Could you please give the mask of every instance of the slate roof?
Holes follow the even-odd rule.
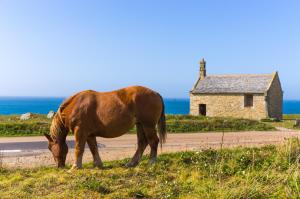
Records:
[[[199,78],[191,93],[210,93],[214,94],[221,93],[265,93],[269,88],[274,78],[274,74],[259,74],[255,75],[210,75],[201,80]]]

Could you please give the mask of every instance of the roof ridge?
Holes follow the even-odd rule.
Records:
[[[266,74],[215,74],[205,76],[207,77],[227,77],[234,76],[232,77],[243,76],[273,76],[273,72],[272,74],[268,73]]]
[[[265,93],[267,90],[274,77],[274,73],[270,74],[231,74],[213,75],[209,75],[205,78],[197,81],[195,86],[192,91],[194,93]]]

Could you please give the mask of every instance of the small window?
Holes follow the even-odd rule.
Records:
[[[253,95],[248,94],[244,96],[244,107],[253,107]]]

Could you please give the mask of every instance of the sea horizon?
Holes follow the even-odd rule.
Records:
[[[25,96],[16,97],[18,96],[4,96],[0,98],[0,115],[6,115],[21,114],[29,112],[39,114],[46,114],[50,111],[56,111],[61,103],[66,97],[56,97],[40,96],[42,97],[29,96],[23,97]],[[164,98],[165,110],[166,114],[189,114],[189,98]],[[285,99],[283,103],[283,114],[300,114],[300,100],[289,99]]]

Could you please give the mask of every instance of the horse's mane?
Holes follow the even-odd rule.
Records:
[[[53,140],[56,140],[62,138],[60,137],[65,138],[68,132],[68,129],[65,124],[65,116],[63,112],[63,111],[72,101],[77,95],[78,94],[76,94],[71,97],[65,100],[60,106],[57,111],[57,112],[53,118],[50,128],[50,135]]]
[[[52,121],[50,128],[50,135],[53,140],[57,140],[62,134],[63,121],[62,121],[58,118],[62,116],[57,116],[60,115],[60,109],[58,109],[58,111],[55,115]]]

